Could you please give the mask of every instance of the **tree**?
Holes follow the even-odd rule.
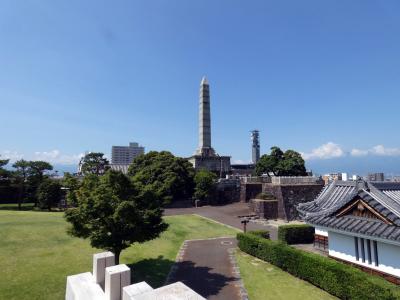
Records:
[[[139,189],[133,184],[129,178],[120,172],[109,170],[101,177],[90,175],[84,178],[83,182],[77,194],[77,207],[68,209],[65,214],[66,220],[72,224],[68,233],[81,238],[88,238],[92,246],[98,248],[112,251],[115,255],[117,265],[118,264],[121,251],[134,243],[141,243],[156,238],[169,226],[163,222],[162,215],[162,202],[150,186],[145,186]]]
[[[43,209],[47,208],[50,212],[52,207],[60,202],[62,195],[61,187],[60,183],[56,180],[47,178],[39,185],[37,192],[37,197],[39,205],[39,207]]]
[[[68,172],[64,172],[63,186],[67,189],[66,196],[66,200],[68,205],[76,206],[77,204],[77,190],[79,189],[80,183],[77,177],[72,175]]]
[[[21,210],[22,203],[25,201],[26,195],[26,191],[27,179],[29,175],[30,162],[27,161],[23,159],[16,161],[13,165],[13,166],[16,170],[14,173],[15,179],[19,186],[18,207],[19,210]]]
[[[302,157],[298,152],[292,150],[288,150],[284,153],[283,158],[279,165],[279,170],[280,176],[304,176],[306,175],[306,171],[304,159]]]
[[[195,186],[195,190],[194,195],[196,199],[203,201],[209,201],[212,196],[214,195],[216,186],[216,182],[217,176],[212,172],[205,170],[199,170],[196,174],[194,178]]]
[[[9,159],[5,159],[5,160],[0,159],[0,180],[8,180],[11,172],[3,168],[5,166],[9,163]]]
[[[44,174],[46,171],[50,171],[53,170],[53,166],[49,163],[45,161],[30,161],[28,162],[29,166],[29,170],[30,176],[35,177],[38,179],[39,184],[41,183],[44,178]]]
[[[279,162],[283,159],[283,154],[282,150],[278,147],[274,146],[275,147],[271,147],[271,153],[268,155],[266,154],[261,157],[257,163],[255,167],[255,173],[259,176],[260,176],[265,173],[269,175],[269,173],[274,173],[272,174],[277,175]]]
[[[31,200],[33,200],[35,204],[36,207],[38,203],[37,194],[37,192],[39,187],[42,183],[43,181],[49,177],[45,172],[53,170],[53,166],[49,163],[45,161],[28,161],[28,178],[27,176],[28,184],[28,196],[30,196]]]
[[[194,182],[194,170],[191,164],[185,159],[175,156],[169,152],[165,151],[158,152],[152,151],[146,154],[138,156],[131,164],[128,172],[135,184],[145,186],[150,185],[159,197],[163,200],[164,204],[172,203],[172,201],[189,199],[193,196]]]
[[[87,154],[82,158],[80,162],[81,168],[81,172],[85,175],[90,174],[101,175],[105,173],[109,168],[109,161],[105,158],[103,153],[97,152],[92,152]]]
[[[288,150],[284,153],[280,148],[275,146],[271,148],[271,153],[263,155],[257,163],[255,167],[255,171],[256,175],[260,176],[263,174],[267,174],[269,177],[270,173],[276,176],[302,176],[306,175],[305,163],[303,159],[299,153],[293,150]]]

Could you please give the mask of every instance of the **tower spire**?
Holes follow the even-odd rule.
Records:
[[[210,99],[209,84],[207,78],[204,76],[201,81],[200,87],[199,104],[199,144],[198,148],[197,153],[204,156],[215,156],[215,152],[211,145],[211,124],[210,103]]]

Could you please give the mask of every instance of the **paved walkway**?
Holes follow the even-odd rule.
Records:
[[[249,215],[253,214],[246,203],[237,202],[239,203],[235,203],[222,206],[206,206],[195,208],[196,207],[184,208],[173,208],[165,209],[164,215],[197,214],[214,220],[233,227],[243,230],[243,224],[241,224],[241,219],[237,216]],[[276,240],[277,238],[277,226],[268,225],[251,222],[247,223],[247,230],[258,230],[260,229],[269,230],[271,239]]]
[[[232,260],[233,250],[237,245],[236,239],[232,238],[216,238],[212,239],[185,241],[178,256],[177,261],[171,271],[168,282],[182,281],[182,282],[207,299],[234,300],[241,300],[244,290],[238,277],[237,269]]]

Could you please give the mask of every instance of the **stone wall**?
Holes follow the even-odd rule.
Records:
[[[289,221],[299,219],[299,215],[296,206],[300,203],[308,202],[314,200],[322,190],[323,186],[323,182],[316,182],[312,183],[286,184],[260,183],[241,183],[240,201],[244,202],[248,202],[261,192],[272,194],[277,200],[277,214],[279,219],[283,219]]]
[[[274,220],[278,218],[278,201],[277,199],[271,200],[255,199],[251,199],[249,204],[251,209],[255,214],[261,218],[268,219],[274,219]]]
[[[240,201],[243,202],[249,202],[251,198],[252,199],[256,198],[256,194],[257,195],[262,192],[262,184],[260,183],[244,183],[246,184],[241,184],[240,193]]]
[[[239,188],[235,186],[231,186],[229,187],[225,186],[221,189],[217,189],[217,195],[219,203],[217,204],[224,204],[228,203],[237,202],[240,200],[240,188]]]
[[[275,196],[278,200],[278,218],[287,220],[288,221],[299,219],[299,214],[296,207],[299,203],[309,202],[315,199],[323,188],[323,183],[307,184],[279,185],[266,183],[268,184],[263,184],[262,192],[268,192]]]

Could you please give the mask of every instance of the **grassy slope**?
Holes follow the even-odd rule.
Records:
[[[62,213],[55,213],[24,211],[8,211],[2,210],[0,214],[0,264],[1,268],[0,285],[0,299],[64,299],[66,276],[82,272],[91,271],[92,254],[101,250],[91,248],[88,241],[71,237],[66,234],[67,225],[62,217]],[[171,227],[159,239],[140,245],[135,245],[123,251],[121,259],[121,263],[129,264],[132,268],[133,282],[144,280],[156,287],[162,284],[168,272],[183,241],[187,239],[203,238],[234,235],[235,231],[231,229],[195,216],[176,216],[165,218]]]
[[[266,299],[283,300],[295,300],[299,299],[304,300],[313,300],[338,299],[314,286],[309,283],[299,279],[266,262],[264,262],[238,250],[236,256],[240,270],[241,275],[248,293],[251,300],[262,300]]]

